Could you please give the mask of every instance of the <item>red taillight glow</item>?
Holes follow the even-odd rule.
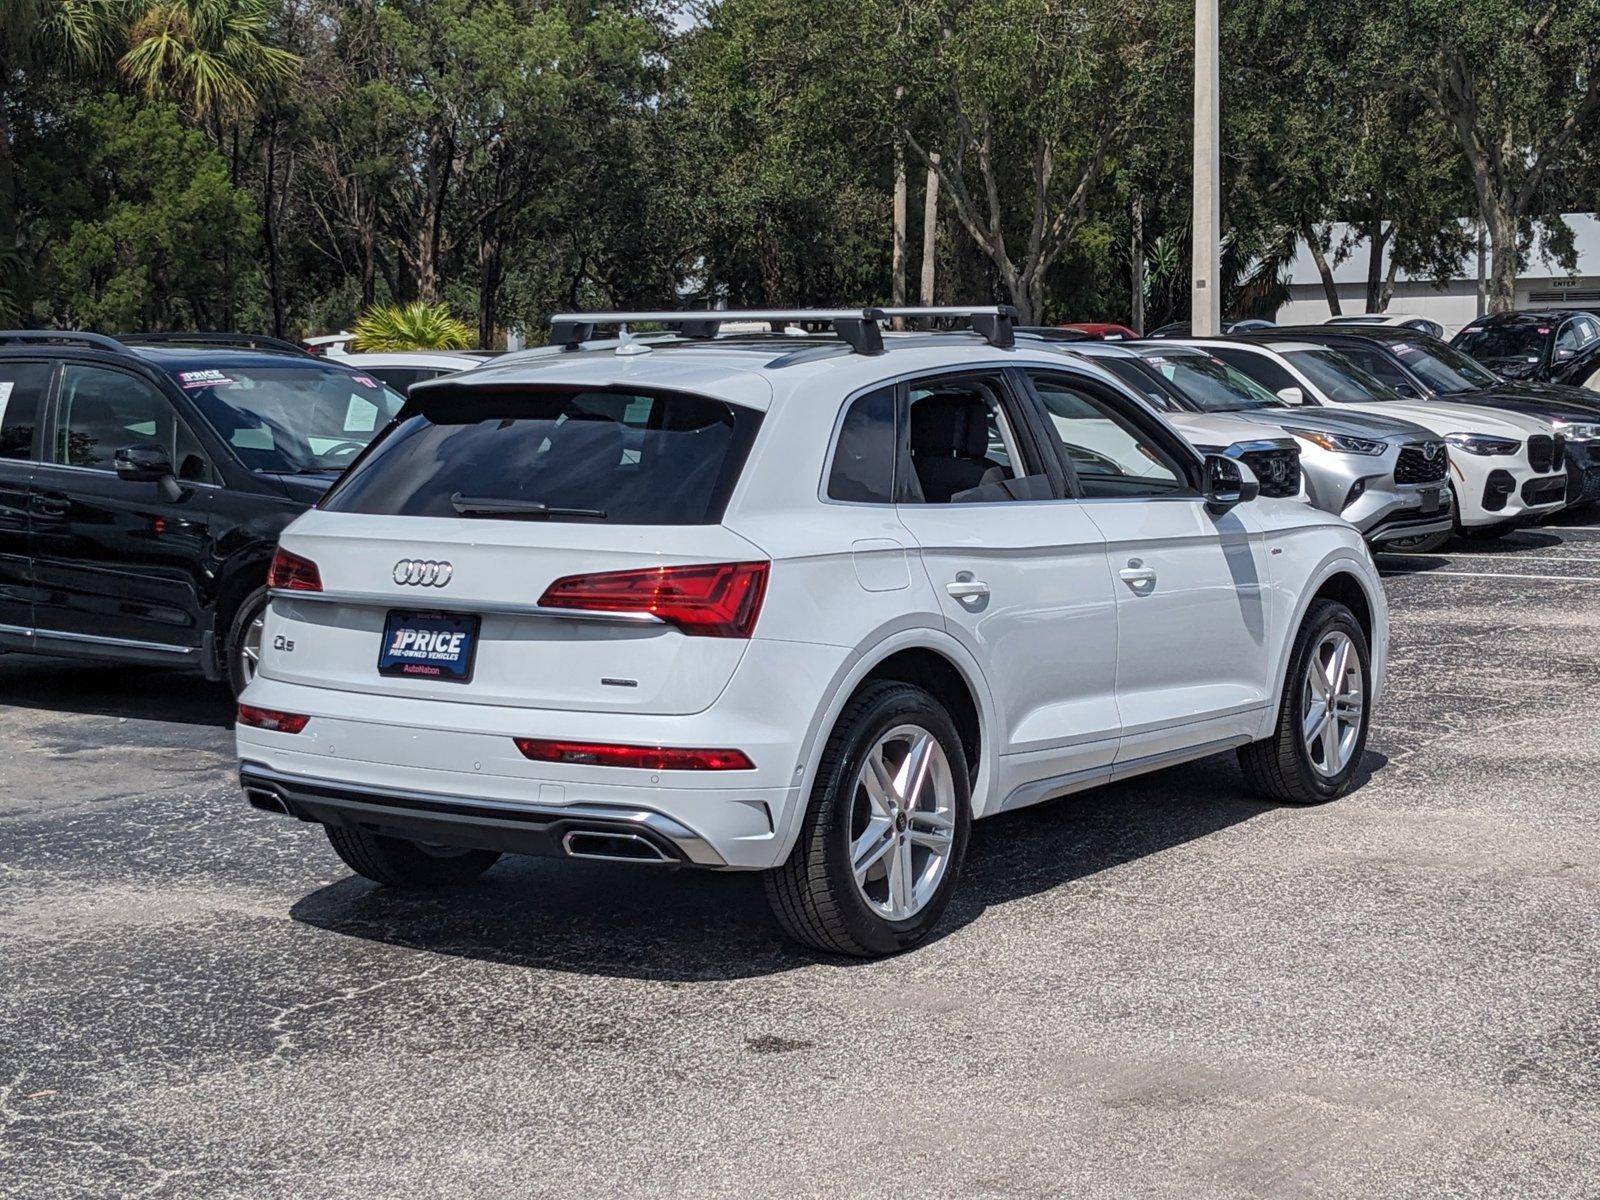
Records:
[[[261,708],[240,703],[237,710],[237,724],[289,734],[298,734],[305,728],[309,720],[308,716]]]
[[[273,589],[307,591],[322,591],[319,567],[313,561],[279,548],[275,554],[268,572],[268,587]]]
[[[539,600],[541,607],[586,610],[595,612],[651,614],[676,626],[687,635],[749,639],[759,616],[771,564],[762,561],[653,568],[571,576],[554,581]]]
[[[622,767],[651,770],[751,770],[754,765],[745,753],[736,749],[697,749],[601,744],[531,738],[514,738],[517,748],[528,759],[545,762]]]

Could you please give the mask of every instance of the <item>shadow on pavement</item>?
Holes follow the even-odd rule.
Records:
[[[66,714],[92,715],[223,728],[232,726],[235,708],[226,685],[209,682],[197,673],[103,661],[59,659],[33,655],[7,653],[0,656],[0,705]]]
[[[735,979],[773,974],[822,962],[839,968],[862,965],[854,960],[814,954],[790,944],[768,913],[758,875],[685,871],[508,857],[469,888],[441,895],[387,891],[354,876],[307,895],[291,908],[292,919],[320,929],[380,943],[520,967],[667,981]],[[935,938],[978,920],[987,909],[1084,879],[1250,820],[1276,807],[1248,794],[1231,755],[1220,756],[981,822],[975,827],[960,886]],[[1361,782],[1387,760],[1369,750]]]

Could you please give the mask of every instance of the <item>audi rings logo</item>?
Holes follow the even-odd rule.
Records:
[[[443,587],[449,583],[453,574],[453,565],[447,561],[404,559],[396,563],[392,576],[394,583],[405,586],[420,586]]]

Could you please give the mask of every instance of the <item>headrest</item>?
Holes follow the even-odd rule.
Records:
[[[914,453],[956,455],[975,458],[986,457],[988,447],[987,409],[983,402],[968,392],[933,393],[915,402],[911,409],[910,448]]]

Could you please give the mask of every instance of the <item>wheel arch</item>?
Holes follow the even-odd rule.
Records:
[[[865,644],[837,673],[803,743],[799,802],[792,805],[780,836],[781,845],[777,860],[782,861],[792,849],[810,802],[817,775],[821,750],[849,700],[866,684],[877,679],[897,680],[925,687],[947,707],[960,735],[969,761],[970,797],[974,818],[984,811],[978,799],[986,793],[994,774],[996,756],[987,750],[1001,742],[994,724],[994,698],[975,659],[957,640],[941,629],[919,626],[898,629]]]
[[[1341,550],[1324,559],[1310,575],[1300,593],[1291,617],[1282,628],[1274,666],[1274,684],[1267,720],[1274,721],[1282,700],[1288,658],[1297,635],[1312,604],[1321,599],[1335,600],[1351,609],[1367,638],[1372,670],[1371,699],[1374,704],[1381,696],[1386,668],[1388,619],[1386,598],[1370,559],[1364,559],[1347,550]]]

